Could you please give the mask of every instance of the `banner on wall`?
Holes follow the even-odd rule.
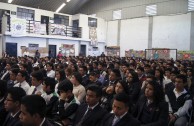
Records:
[[[109,46],[106,48],[107,56],[120,56],[120,46]]]
[[[75,46],[73,43],[72,45],[68,44],[62,44],[60,48],[61,52],[63,55],[64,56],[75,56]]]
[[[100,56],[100,52],[98,48],[96,47],[92,47],[88,48],[88,55],[91,56]]]
[[[178,51],[177,58],[181,60],[194,60],[194,51]]]
[[[97,46],[98,45],[97,36],[97,32],[96,27],[89,27],[89,38],[91,41],[91,46]]]
[[[42,24],[39,22],[34,22],[33,27],[33,33],[38,34],[45,35],[46,33],[46,24]]]
[[[66,35],[66,26],[61,24],[51,24],[51,34],[56,35]]]
[[[143,50],[137,50],[129,49],[131,50],[126,50],[125,53],[125,57],[135,57],[144,58],[145,56],[145,51]]]
[[[35,55],[36,50],[38,50],[40,54],[40,57],[44,57],[48,56],[48,48],[44,47],[40,47],[34,46],[35,47],[31,46],[27,47],[22,46],[21,48],[22,56],[26,48],[28,50],[29,54],[29,56],[34,57]],[[39,44],[35,44],[33,45],[37,45]]]
[[[18,37],[23,36],[27,35],[26,34],[26,19],[15,18],[11,18],[11,35],[14,36]]]

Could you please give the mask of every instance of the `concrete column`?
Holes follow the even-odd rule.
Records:
[[[194,50],[194,12],[191,12],[191,23],[190,36],[190,50]]]
[[[2,57],[3,49],[3,35],[0,35],[0,59]]]
[[[149,19],[148,34],[148,49],[151,49],[152,47],[152,40],[153,26],[153,17],[150,16]]]
[[[120,39],[121,27],[121,20],[118,20],[118,28],[117,41],[117,46],[120,46]]]
[[[4,15],[2,18],[2,34],[6,34],[5,33],[7,30],[7,16]]]

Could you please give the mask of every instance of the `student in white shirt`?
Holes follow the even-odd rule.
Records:
[[[22,70],[20,70],[17,75],[16,78],[16,79],[18,83],[13,86],[16,87],[20,87],[24,89],[26,93],[27,93],[30,87],[28,83],[27,84],[26,79],[28,75],[26,71]]]
[[[55,78],[55,71],[53,69],[53,64],[49,62],[46,64],[47,76],[48,77]]]
[[[40,96],[43,92],[42,88],[43,76],[44,78],[42,71],[38,70],[40,71],[36,71],[31,74],[32,78],[31,85],[32,83],[32,85],[29,90],[27,94],[30,95],[35,94],[39,94]]]

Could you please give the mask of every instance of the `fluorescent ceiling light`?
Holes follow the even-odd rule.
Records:
[[[194,11],[194,0],[188,0],[188,11]]]
[[[8,3],[12,3],[13,0],[8,0]]]
[[[67,0],[65,1],[70,2],[72,0]]]
[[[56,10],[57,14],[66,4],[64,3]]]
[[[149,15],[157,15],[157,5],[148,5],[150,6],[146,6],[146,14]]]

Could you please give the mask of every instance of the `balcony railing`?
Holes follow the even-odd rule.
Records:
[[[39,21],[27,20],[26,23],[26,33],[32,34],[49,35],[57,35],[69,37],[80,38],[82,37],[82,28],[80,27],[67,26],[59,24],[50,23],[46,24],[41,24],[41,22]],[[9,23],[7,23],[7,31],[11,32],[11,24]],[[39,31],[37,33],[37,30],[41,30]],[[0,23],[2,24],[1,21]]]

